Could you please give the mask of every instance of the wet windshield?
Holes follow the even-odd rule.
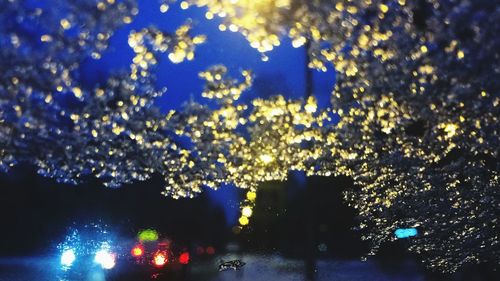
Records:
[[[496,1],[378,0],[80,0],[0,0],[0,222],[0,280],[91,280],[180,280],[188,281],[263,280],[499,280],[498,216],[500,205],[499,180],[500,52],[500,6]]]

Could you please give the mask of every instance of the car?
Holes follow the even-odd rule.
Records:
[[[103,226],[96,224],[83,225],[85,226],[70,229],[69,233],[62,242],[57,245],[59,253],[60,274],[71,280],[81,278],[90,274],[97,273],[107,275],[114,269],[119,258],[120,249],[116,242],[115,236]]]
[[[57,247],[59,251],[59,263],[63,276],[70,280],[82,278],[90,273],[97,273],[112,276],[117,272],[124,272],[141,277],[159,275],[178,275],[185,271],[190,262],[191,256],[189,249],[181,244],[175,243],[170,238],[160,238],[158,233],[151,229],[143,230],[134,238],[125,238],[108,229],[109,227],[96,224],[75,228],[71,228],[68,235]]]
[[[169,239],[163,239],[156,241],[138,241],[131,247],[130,254],[134,259],[136,264],[148,266],[157,269],[161,269],[169,267],[177,268],[180,266],[187,265],[190,261],[190,254],[186,247],[183,247],[174,243]]]

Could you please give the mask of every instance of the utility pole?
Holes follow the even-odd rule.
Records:
[[[306,199],[305,206],[306,230],[305,253],[305,276],[307,281],[314,281],[316,276],[316,264],[315,241],[314,229],[315,225],[314,220],[315,220],[314,213],[314,189],[310,178],[309,180],[306,174],[305,183],[305,187]],[[308,37],[304,47],[305,51],[305,101],[314,94],[313,70],[309,67],[310,61],[310,53],[309,55],[311,44]]]

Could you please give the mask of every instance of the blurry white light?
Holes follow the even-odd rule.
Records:
[[[242,211],[242,215],[246,217],[251,217],[253,213],[253,211],[251,207],[249,206],[247,206],[243,208]]]
[[[115,266],[116,262],[115,263],[115,258],[114,254],[111,253],[106,250],[102,249],[104,250],[100,250],[95,254],[95,258],[94,261],[99,264],[100,264],[103,269],[111,269]]]
[[[76,257],[75,253],[73,249],[67,249],[62,253],[61,260],[61,265],[68,267],[70,267],[76,259]]]

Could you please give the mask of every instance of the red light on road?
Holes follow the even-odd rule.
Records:
[[[140,246],[135,246],[131,251],[132,256],[137,257],[139,257],[143,255],[144,253],[144,251],[142,247]]]
[[[208,255],[212,255],[215,254],[215,248],[211,246],[210,246],[206,248],[206,252]]]
[[[187,252],[183,252],[179,257],[179,262],[184,265],[189,263],[190,257],[189,253]]]
[[[168,261],[167,257],[164,253],[160,252],[158,253],[156,253],[153,258],[153,264],[158,267],[161,267],[165,265]]]

